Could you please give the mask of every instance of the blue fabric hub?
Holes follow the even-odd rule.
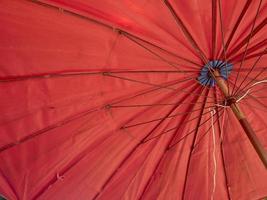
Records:
[[[209,73],[209,69],[207,68],[211,67],[220,71],[221,76],[222,76],[226,81],[231,71],[233,67],[234,66],[230,63],[226,63],[222,61],[218,60],[213,60],[215,61],[210,61],[208,65],[207,63],[202,69],[198,78],[199,83],[203,85],[212,87],[215,86],[216,81],[213,78]]]

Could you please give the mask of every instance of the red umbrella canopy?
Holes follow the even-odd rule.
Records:
[[[266,56],[267,32],[266,28],[267,16],[267,0],[261,0],[197,0],[193,1],[171,0],[103,0],[99,1],[91,0],[5,0],[0,2],[0,70],[0,88],[1,92],[0,107],[0,195],[8,200],[27,199],[168,199],[235,199],[242,200],[261,199],[267,196],[267,171],[265,167],[267,145]]]

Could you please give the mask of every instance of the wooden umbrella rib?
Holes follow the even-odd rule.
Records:
[[[249,7],[252,2],[252,0],[247,0],[246,3],[243,8],[234,26],[234,27],[231,32],[227,41],[225,45],[225,47],[227,50],[229,46],[233,38],[233,37],[237,30],[239,25],[240,25],[241,22]],[[222,57],[222,53],[221,55],[218,57]]]
[[[246,45],[247,42],[250,37],[250,35],[249,35],[243,39],[233,50],[232,49],[230,53],[229,51],[229,55],[233,55],[237,52],[245,45]],[[267,22],[267,18],[265,18],[254,30],[251,35],[251,38],[253,38],[259,31],[263,29]]]
[[[152,119],[147,121],[141,122],[135,123],[137,124],[132,124],[124,126],[123,128],[129,128],[137,126],[146,124],[155,122],[160,120],[163,118],[155,118],[157,119]],[[171,115],[168,117],[166,118],[174,118],[178,116],[182,116],[190,114],[197,111],[199,111],[202,109],[195,109],[197,110],[193,110],[189,112],[187,112],[179,113]],[[205,109],[212,108],[214,108],[214,106],[208,106],[210,107],[205,107]]]
[[[180,29],[181,29],[186,38],[190,43],[191,45],[198,54],[203,62],[208,65],[212,68],[209,63],[209,62],[204,53],[200,48],[196,42],[193,37],[188,30],[180,18],[177,14],[172,6],[169,2],[168,0],[164,0],[164,2],[167,7],[171,13]]]
[[[157,86],[159,85],[153,86],[153,88],[151,89],[145,89],[145,90],[138,93],[139,94],[131,95],[129,98],[128,96],[125,98],[121,100],[111,102],[110,104],[109,102],[109,105],[113,105],[124,102],[125,101],[141,96],[149,93],[157,91],[163,88],[183,83],[184,82],[190,80],[192,80],[192,78],[188,78],[190,79],[178,80],[174,81],[160,84],[162,87]]]
[[[258,77],[264,73],[267,68],[262,69],[252,80],[251,80],[246,84],[244,84],[246,85],[242,87],[241,90],[245,90],[246,88],[250,86],[250,84],[254,82]],[[238,91],[235,93],[236,94]]]
[[[225,180],[225,188],[227,192],[227,194],[228,200],[231,200],[230,195],[230,193],[228,187],[228,179],[226,169],[225,161],[225,157],[223,149],[223,137],[225,121],[225,114],[227,111],[227,109],[223,109],[223,113],[222,114],[223,116],[221,121],[219,120],[217,121],[218,125],[219,134],[220,140],[220,153],[222,162],[223,172]],[[215,108],[217,117],[219,118],[219,112],[218,114],[219,108],[217,107]],[[215,91],[214,96],[216,103],[218,99],[217,93],[216,92]],[[216,91],[216,88],[215,86],[214,89]]]
[[[115,30],[120,33],[126,34],[137,39],[146,43],[160,50],[161,50],[170,55],[185,61],[195,65],[197,66],[201,66],[201,65],[190,60],[182,57],[166,49],[146,40],[146,39],[140,37],[121,28],[115,28],[111,25],[107,23],[99,21],[99,20],[86,16],[82,15],[70,10],[64,9],[58,6],[47,3],[45,3],[40,0],[27,0],[33,3],[37,4],[41,6],[45,6],[45,7],[64,11],[64,13],[66,13],[82,19],[98,24],[109,29],[113,31]]]
[[[170,149],[177,145],[181,140],[183,140],[190,135],[194,134],[197,129],[198,129],[207,123],[212,117],[211,116],[207,118],[204,122],[200,123],[198,127],[193,129],[194,130],[191,130],[180,139],[169,147]],[[210,113],[210,111],[202,114],[203,116],[208,113]],[[219,111],[220,113],[221,109],[221,107]],[[194,118],[197,119],[199,119],[199,115],[198,118]]]
[[[202,114],[204,110],[205,105],[206,103],[204,102],[202,106],[202,111],[200,111],[200,116],[198,121],[196,125],[196,130],[195,128],[194,134],[191,145],[189,154],[188,161],[186,165],[187,166],[186,168],[184,184],[182,195],[182,200],[186,199],[185,198],[185,193],[188,177],[189,169],[191,162],[192,155],[193,151],[193,146],[195,145],[196,137],[197,139],[197,134],[199,130],[199,127],[201,123],[202,118]],[[207,90],[206,95],[207,97],[208,95],[210,90]],[[172,146],[173,148],[173,145]]]
[[[224,176],[225,180],[225,188],[227,192],[227,194],[228,200],[231,200],[231,197],[230,192],[228,188],[229,182],[227,175],[226,167],[225,158],[223,146],[223,140],[221,140],[220,143],[220,149],[222,161],[223,171]],[[224,128],[223,126],[224,124],[221,125],[220,122],[219,120],[218,123],[220,133],[221,135]],[[225,112],[227,112],[227,110],[222,111]],[[223,119],[225,119],[224,117]]]
[[[216,123],[218,122],[222,114],[223,113],[218,113],[220,114],[215,116],[216,118],[212,124],[212,126],[211,124],[207,130],[206,130],[202,136],[200,136],[200,137],[196,143],[195,144],[193,148],[194,149],[198,146],[205,137]],[[218,111],[221,112],[223,109],[222,108]]]
[[[170,66],[176,69],[180,72],[179,66],[178,68],[175,64],[177,64],[172,62],[171,62],[167,60],[163,57],[157,53],[148,48],[139,42],[133,39],[126,34],[125,35],[126,37],[133,42],[146,50],[161,60],[166,63]]]
[[[225,42],[224,40],[225,36],[223,28],[223,22],[222,17],[223,19],[222,13],[222,9],[221,0],[217,0],[219,1],[219,8],[220,24],[221,35],[222,41],[223,50],[224,60],[224,64],[223,66],[226,72],[226,77],[228,77],[229,71],[228,73],[227,62],[227,56]],[[228,82],[227,83],[228,90],[230,90]]]
[[[250,33],[248,37],[244,53],[243,54],[242,60],[238,69],[237,77],[236,78],[234,84],[233,89],[231,94],[234,94],[235,92],[235,87],[237,83],[238,76],[240,72],[240,69],[242,66],[247,54],[248,47],[250,43],[250,41],[252,37],[253,31],[254,33],[254,28],[256,24],[256,20],[257,20],[260,9],[261,8],[262,0],[260,0],[256,13],[255,18],[254,18]]]
[[[187,62],[196,66],[201,67],[202,65],[186,58],[180,56],[174,53],[170,52],[165,49],[164,50],[161,46],[160,48],[159,46],[154,44],[139,37],[137,37],[137,36],[125,31],[120,31],[126,36],[131,37],[136,39],[147,44],[156,48],[164,52],[169,54],[169,55],[177,58]]]
[[[16,146],[24,143],[35,138],[36,137],[45,134],[54,129],[65,125],[75,120],[79,119],[88,115],[94,112],[99,111],[99,109],[91,109],[68,117],[56,123],[39,130],[32,133],[16,141],[12,142],[0,147],[0,153]]]
[[[249,71],[246,75],[244,79],[243,79],[239,85],[238,87],[237,85],[236,92],[233,94],[236,94],[246,80],[252,71],[253,71],[257,64],[260,60],[263,55],[262,53],[256,60],[255,62]],[[265,50],[267,53],[267,48]]]
[[[139,146],[143,144],[143,140],[144,142],[160,125],[164,122],[166,118],[170,115],[179,107],[179,103],[177,103],[177,105],[172,107],[167,113],[164,118],[157,123],[146,135],[140,142],[136,144],[133,148],[124,158],[120,163],[117,168],[118,169],[122,167],[123,165],[131,156],[138,148]],[[102,186],[99,192],[95,194],[95,196],[91,199],[96,200],[101,193],[106,188],[108,184],[115,175],[117,171],[118,170],[114,170],[111,175],[110,175]],[[186,93],[184,98],[185,98],[189,95],[187,94]]]
[[[217,0],[212,0],[212,57],[213,61],[215,58],[216,42],[217,31],[216,33],[217,26],[216,28],[217,24]]]
[[[118,76],[107,73],[106,72],[105,76],[113,78],[116,78],[121,79],[127,81],[138,83],[145,85],[155,86],[160,87],[160,88],[174,91],[176,90],[175,88],[165,87],[160,85],[147,82],[141,81],[135,79],[131,79],[126,77]],[[198,96],[201,94],[194,94],[189,91],[182,89],[180,89],[177,93],[177,94],[182,93],[188,93],[193,96]],[[210,98],[214,99],[211,97],[207,97],[205,98]]]
[[[152,140],[156,139],[162,136],[162,135],[171,134],[175,134],[170,132],[173,131],[175,131],[177,128],[178,127],[182,125],[178,125],[176,126],[171,128],[157,135],[150,138],[149,138],[145,141],[143,142],[145,143]],[[185,121],[183,121],[183,125],[190,123],[193,121],[197,121],[199,118],[199,116],[197,116],[195,117]],[[186,137],[192,134],[197,130],[195,129],[192,130],[188,132],[190,133],[188,133],[183,137]],[[211,112],[209,111],[207,112],[202,113],[203,116]],[[171,145],[173,146],[169,147],[170,150],[174,145]],[[211,118],[207,118],[209,119],[204,122],[206,122]],[[202,125],[204,124],[200,124],[199,127]],[[177,143],[179,142],[175,143],[175,146]]]
[[[251,54],[252,56],[252,52],[253,53],[261,49],[261,48],[266,46],[267,44],[267,39],[265,39],[261,41],[249,48],[248,47],[247,54],[248,59]],[[242,61],[242,55],[243,53],[242,52],[240,53],[239,54],[229,58],[229,62],[233,63],[237,63]],[[241,56],[241,60],[240,58]],[[247,60],[246,58],[245,60]]]
[[[163,154],[157,163],[156,167],[154,169],[152,174],[147,182],[146,186],[144,187],[143,191],[140,196],[139,200],[141,200],[143,197],[148,188],[153,176],[156,172],[158,169],[160,165],[160,164],[164,158],[165,154],[168,152],[169,148],[169,146],[175,138],[178,133],[178,130],[181,128],[179,127],[178,126],[175,132],[171,138],[166,146]],[[183,122],[185,121],[188,116],[188,115],[183,118],[181,123],[184,124]],[[192,110],[195,107],[191,107]],[[198,96],[197,98],[199,98]],[[190,111],[190,108],[189,109]]]

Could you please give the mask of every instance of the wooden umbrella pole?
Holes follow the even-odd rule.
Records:
[[[211,72],[213,77],[215,80],[218,86],[224,95],[226,99],[228,104],[232,110],[250,141],[257,153],[260,158],[267,169],[267,153],[263,146],[260,142],[250,124],[247,120],[244,114],[241,110],[238,105],[232,97],[230,96],[228,88],[225,81],[221,76],[219,71],[215,70],[212,72]]]

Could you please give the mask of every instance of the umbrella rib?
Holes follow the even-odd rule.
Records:
[[[248,93],[246,98],[249,98],[250,97],[254,100],[260,104],[262,105],[260,106],[264,106],[262,107],[267,108],[267,106],[266,106],[256,98],[253,96],[249,94]],[[264,109],[264,110],[261,108],[256,107],[254,106],[250,106],[258,109],[261,109],[261,111],[267,112],[267,110]],[[240,101],[237,103],[246,104],[244,103],[241,101]],[[230,82],[228,82],[232,84],[234,83]],[[243,91],[242,91],[243,93],[245,92]]]
[[[258,99],[251,95],[248,96],[255,101],[261,106],[266,109],[259,108],[260,109],[262,109],[262,111],[267,112],[267,105],[266,105],[263,103]],[[258,108],[258,107],[253,106],[256,108]],[[238,102],[241,103],[243,102]],[[252,105],[251,107],[253,107]]]
[[[222,112],[223,117],[222,121],[222,125],[221,126],[220,120],[216,121],[218,122],[218,126],[220,135],[219,134],[220,140],[220,149],[222,160],[223,171],[226,185],[225,186],[227,193],[228,200],[232,199],[230,197],[230,193],[228,189],[229,182],[227,176],[226,168],[225,163],[225,157],[223,149],[223,132],[224,126],[225,112],[227,112],[227,109],[223,109],[223,114]],[[219,119],[219,113],[218,114],[219,110],[217,106],[215,109],[216,109],[216,113]],[[214,93],[214,97],[217,102],[218,97],[217,97],[216,93]],[[215,87],[214,90],[216,90]]]
[[[126,77],[118,76],[107,73],[106,72],[105,76],[115,78],[121,79],[127,81],[134,82],[146,85],[155,86],[159,87],[163,89],[174,90],[172,91],[176,90],[176,89],[168,87],[166,87],[159,85],[155,84],[142,81],[137,80],[135,79],[131,79]],[[177,91],[177,94],[182,93],[189,93],[190,95],[197,96],[202,96],[204,95],[194,94],[193,94],[189,91],[183,90],[185,89],[180,89],[178,93]],[[206,98],[210,98],[212,97],[208,97]]]
[[[185,178],[183,189],[182,195],[182,199],[185,199],[185,193],[187,182],[188,175],[189,171],[190,163],[191,163],[191,159],[193,151],[193,146],[195,145],[196,137],[197,139],[197,134],[199,130],[199,127],[201,123],[202,118],[202,114],[204,110],[205,105],[206,103],[204,102],[202,106],[203,109],[202,110],[200,113],[199,119],[197,123],[195,133],[194,131],[194,136],[192,141],[190,150],[189,155],[188,161],[186,167],[187,165],[186,169]],[[208,95],[210,90],[207,90],[206,95],[207,97]],[[176,144],[174,144],[169,148],[171,148]]]
[[[198,129],[199,128],[208,122],[212,117],[209,117],[209,118],[204,121],[205,122],[200,123],[198,127],[194,129],[189,131],[188,133],[184,135],[176,142],[169,147],[170,149],[177,145],[179,143],[183,140],[190,135],[195,133]],[[209,112],[203,113],[202,116],[203,116],[208,113],[210,113],[210,110]],[[219,112],[220,112],[222,108],[220,108]],[[194,147],[193,148],[194,150]]]
[[[167,134],[174,130],[181,125],[178,125],[174,127],[167,130],[163,132],[162,133],[150,138],[143,142],[145,143],[152,140],[156,139],[163,135]],[[183,122],[184,125],[189,123],[190,122],[194,121],[200,118],[198,117],[200,116],[197,116],[193,118]],[[193,134],[196,129],[192,129],[194,130],[188,131],[190,132],[181,138],[183,138],[188,136],[189,135]],[[206,111],[208,112],[202,113],[202,115],[206,115],[206,114],[210,113],[210,111]],[[210,119],[209,117],[207,121],[205,121],[205,123]],[[173,145],[169,148],[172,148],[174,145]],[[176,144],[175,142],[175,146],[177,143],[179,143],[178,141]],[[204,124],[200,124],[200,126],[202,125]],[[173,134],[175,133],[170,133]],[[201,108],[200,110],[202,110]]]
[[[172,131],[176,129],[176,128],[180,126],[181,125],[178,125],[174,127],[162,132],[162,133],[159,134],[155,136],[150,138],[143,142],[149,142],[147,141],[153,140],[157,138],[162,136],[163,135],[170,133],[170,131]],[[187,121],[185,122],[187,123],[199,118],[199,116],[196,117],[191,119],[190,119]],[[200,93],[204,93],[203,92],[205,88],[206,87],[203,87]],[[202,105],[201,112],[202,114],[204,110],[204,109]],[[193,102],[194,106],[197,102],[199,98],[198,98],[194,104]],[[207,98],[204,99],[207,101]],[[205,101],[204,104],[205,106]],[[207,91],[209,91],[208,89]],[[203,101],[202,104],[203,105]]]
[[[135,123],[137,124],[133,124],[127,125],[122,127],[123,129],[130,128],[146,124],[158,121],[164,118],[156,118],[158,119],[154,119],[147,121],[141,122]],[[200,110],[202,109],[195,109],[197,110],[193,110],[189,112],[185,112],[172,115],[171,115],[168,117],[166,118],[174,118],[178,116],[188,115],[189,114]],[[214,108],[214,106],[208,106],[210,107],[205,107],[205,109],[210,108]]]
[[[164,118],[158,122],[144,138],[138,143],[133,148],[125,157],[120,163],[117,168],[118,169],[122,167],[123,165],[131,156],[136,150],[139,146],[143,144],[143,140],[144,141],[164,122],[167,117],[173,113],[179,106],[179,104],[177,104],[177,106],[172,107],[168,112]],[[100,194],[106,187],[110,181],[114,176],[116,174],[117,170],[114,170],[112,173],[105,182],[102,186],[98,193],[97,192],[93,198],[92,198],[93,200],[97,199]],[[185,99],[187,95],[188,97],[188,94],[186,94],[185,97]]]
[[[255,62],[248,73],[247,73],[245,77],[240,84],[236,89],[235,95],[236,94],[246,80],[249,75],[253,70],[256,66],[258,62],[259,62],[261,58],[264,54],[261,55],[257,58]],[[267,52],[267,48],[266,47],[265,52]]]
[[[147,90],[146,88],[146,90],[141,92],[141,93],[134,95],[133,95],[129,97],[123,98],[125,99],[120,100],[110,103],[110,105],[118,104],[119,103],[132,99],[143,95],[146,94],[157,91],[163,88],[164,87],[173,86],[171,85],[176,85],[184,82],[188,80],[190,80],[193,78],[188,78],[190,79],[186,79],[181,81],[182,80],[177,81],[177,79],[173,84],[173,80],[172,82],[167,84],[165,83],[161,84],[163,87],[159,87],[158,85],[153,87],[154,88]],[[164,85],[166,86],[163,86]]]
[[[249,57],[254,54],[250,54],[254,52],[255,52],[261,48],[265,46],[266,46],[267,42],[267,39],[263,39],[265,40],[259,42],[253,46],[248,49],[247,51],[247,55],[249,55],[246,57],[251,58]],[[235,64],[241,61],[242,61],[242,52],[240,53],[239,54],[235,56],[230,58],[229,60],[230,62]],[[241,56],[241,60],[240,58]],[[247,60],[246,58],[245,60]]]
[[[259,71],[264,69],[267,68],[267,67],[258,67],[252,71]],[[243,68],[239,71],[242,72],[250,71],[251,68]],[[235,70],[230,71],[233,73],[237,73],[237,71]],[[239,75],[244,77],[244,75],[240,75],[242,74]],[[248,76],[248,78],[249,78],[249,77]]]
[[[216,26],[217,22],[217,0],[212,0],[212,58],[214,61],[215,57],[216,41],[216,34],[217,36],[216,28],[217,24]]]
[[[147,107],[149,108],[143,109],[139,112],[137,112],[139,113],[132,116],[134,117],[132,117],[128,120],[125,122],[124,121],[124,125],[121,126],[120,129],[124,129],[126,128],[126,124],[131,124],[129,123],[133,121],[132,120],[137,118],[140,114],[142,115],[143,113],[149,111],[147,110],[151,110],[152,107]],[[169,99],[174,97],[174,98],[176,97],[174,93],[168,93],[168,95],[164,96],[158,100],[157,99],[156,103],[160,103],[164,100]],[[194,88],[199,88],[199,86],[195,86]],[[159,120],[159,121],[165,117],[164,115],[164,117]],[[179,88],[176,89],[179,90]],[[183,87],[182,85],[181,88]],[[165,112],[165,109],[164,110]]]
[[[266,90],[266,88],[262,88],[260,89],[259,89],[255,91],[251,91],[249,94],[252,96],[254,95],[251,95],[259,92],[263,90]],[[245,98],[246,98],[246,97],[245,96]]]
[[[191,45],[198,54],[200,59],[206,64],[207,64],[212,68],[209,63],[209,62],[204,53],[200,48],[196,42],[193,37],[188,30],[180,18],[177,14],[172,6],[169,2],[168,0],[164,0],[164,2],[168,9],[171,13],[175,20],[175,21],[179,27],[182,31],[186,38],[190,43]]]
[[[124,34],[126,38],[127,38],[131,41],[138,45],[139,46],[143,48],[152,54],[157,57],[161,60],[166,63],[172,67],[176,69],[180,72],[181,72],[179,68],[179,66],[178,68],[175,64],[179,65],[176,63],[174,63],[167,60],[163,57],[153,51],[145,46],[139,42],[133,39],[126,34]]]
[[[255,108],[256,109],[262,112],[263,112],[267,113],[267,109],[265,109],[252,105],[249,106],[249,107]],[[254,99],[258,104],[261,104],[259,105],[265,108],[267,108],[267,106],[266,106],[258,100],[257,100],[253,98],[250,99]],[[246,102],[247,103],[243,102],[239,102],[239,103],[245,105],[243,106],[248,106],[247,102],[244,98],[244,102],[245,100]]]
[[[250,5],[252,1],[253,0],[247,0],[246,3],[243,8],[240,15],[239,16],[235,24],[233,29],[232,30],[228,39],[226,43],[225,47],[227,50],[231,42],[236,31],[242,20]],[[222,57],[222,54],[219,56]]]
[[[112,106],[114,105],[110,105],[110,108],[130,108],[143,107],[147,107],[162,106],[171,106],[177,104],[175,103],[160,103],[158,104],[136,104],[122,105],[118,105]],[[201,104],[204,102],[199,102],[195,103],[179,103],[182,105],[188,105]],[[205,103],[209,103],[213,104],[215,102],[207,102]]]
[[[197,147],[209,132],[212,127],[213,126],[218,122],[220,117],[221,117],[222,113],[221,112],[223,109],[222,107],[219,111],[219,113],[220,111],[219,115],[215,115],[217,116],[212,125],[210,126],[209,127],[204,133],[201,137],[200,135],[200,137],[197,141],[193,147],[193,150]]]
[[[65,167],[61,172],[60,174],[63,175],[72,168],[80,162],[88,153],[88,148],[86,149],[72,160],[69,165],[70,166]],[[44,187],[36,194],[34,199],[38,199],[36,198],[38,197],[45,192],[50,185],[57,181],[57,178],[55,177],[49,181],[46,185],[45,187]],[[111,135],[107,137],[102,141],[99,143],[101,144],[105,141],[113,135]],[[99,145],[98,143],[97,147]]]
[[[60,127],[69,123],[80,118],[88,115],[94,112],[99,111],[99,109],[91,109],[80,113],[73,115],[51,125],[39,130],[32,133],[14,142],[9,143],[0,147],[0,153],[18,145],[19,145],[28,141],[31,140],[36,137],[44,134],[56,128]]]
[[[251,81],[250,81],[242,88],[238,90],[244,90],[252,83],[264,72],[267,68],[262,69]],[[235,94],[238,92],[237,90]]]
[[[145,46],[135,40],[136,39],[145,43],[158,49],[162,51],[166,52],[166,50],[161,48],[161,47],[158,46],[151,43],[136,36],[125,31],[121,31],[122,34],[130,40],[134,42],[145,49],[151,53],[155,55],[155,54],[152,50]],[[169,53],[170,55],[180,59],[189,63],[195,65],[199,67],[203,66],[202,65],[197,63],[193,61],[182,57],[172,53],[171,54]],[[134,37],[135,39],[133,39]],[[158,58],[158,55],[157,56]]]
[[[120,28],[115,28],[111,25],[107,23],[99,21],[99,20],[86,16],[82,15],[70,10],[64,9],[59,6],[54,5],[47,3],[45,3],[39,0],[27,0],[38,5],[47,7],[49,8],[63,11],[68,14],[94,23],[105,27],[113,31],[115,30],[121,33],[126,34],[137,39],[157,48],[165,52],[170,55],[180,59],[188,62],[197,66],[201,66],[201,65],[190,60],[177,55],[176,54],[153,43],[148,41],[147,40],[127,31]]]
[[[0,82],[4,82],[21,81],[32,79],[38,79],[57,78],[63,77],[82,76],[101,75],[108,73],[113,74],[136,74],[141,73],[148,74],[153,73],[151,74],[171,73],[169,74],[182,73],[198,73],[199,71],[190,70],[178,71],[158,70],[134,70],[136,71],[131,70],[127,71],[128,70],[114,71],[105,70],[105,71],[88,72],[84,71],[68,72],[58,72],[44,73],[27,75],[17,76],[12,76],[0,77]]]
[[[257,20],[260,9],[261,8],[262,0],[260,0],[256,13],[255,17],[254,18],[250,33],[245,47],[245,51],[244,51],[241,63],[240,63],[236,79],[235,80],[232,92],[233,95],[235,93],[235,89],[237,82],[238,76],[240,72],[240,68],[241,68],[246,57],[249,44],[252,37],[252,36],[256,22],[256,20]]]
[[[153,176],[157,171],[160,165],[160,164],[164,158],[169,149],[168,146],[169,148],[169,146],[175,138],[177,134],[179,129],[181,128],[179,127],[177,127],[175,132],[171,138],[166,146],[164,151],[162,155],[157,163],[155,168],[154,168],[153,172],[150,177],[145,186],[140,196],[139,200],[141,200],[145,194],[145,193],[147,190],[151,182]],[[182,120],[181,124],[184,124],[185,119],[186,121],[186,115]],[[195,107],[191,107],[190,109],[189,107],[189,110],[194,108]],[[192,111],[190,112],[186,112],[188,113],[192,113]],[[198,96],[197,98],[199,98]]]
[[[245,45],[246,45],[247,41],[248,40],[250,36],[249,35],[244,39],[230,52],[229,51],[229,55],[233,55],[237,52]],[[265,18],[254,30],[251,36],[252,37],[256,35],[261,29],[263,29],[267,22],[267,18]]]
[[[9,144],[4,145],[0,147],[0,153],[3,151],[7,150],[15,146],[23,143],[36,137],[37,136],[47,133],[49,131],[64,125],[69,123],[73,121],[74,120],[78,119],[94,112],[98,111],[100,109],[91,109],[71,116],[66,118],[63,120],[51,125],[37,131],[18,140],[19,141],[9,143]],[[143,95],[145,93],[143,93],[139,95]],[[101,108],[105,108],[105,105],[104,107]]]
[[[263,53],[263,55],[267,53],[264,51],[257,53],[249,55],[250,56],[247,56],[245,60],[248,60],[255,57],[261,56]],[[241,60],[237,60],[239,61],[233,62],[233,66],[234,65],[241,62]]]
[[[228,73],[227,62],[227,56],[225,42],[224,40],[225,36],[223,28],[223,22],[222,17],[223,19],[222,12],[221,0],[219,0],[219,13],[220,25],[221,35],[223,50],[224,62],[224,66],[226,73],[226,77],[228,77],[229,71]],[[230,91],[229,84],[226,80],[228,91]]]

